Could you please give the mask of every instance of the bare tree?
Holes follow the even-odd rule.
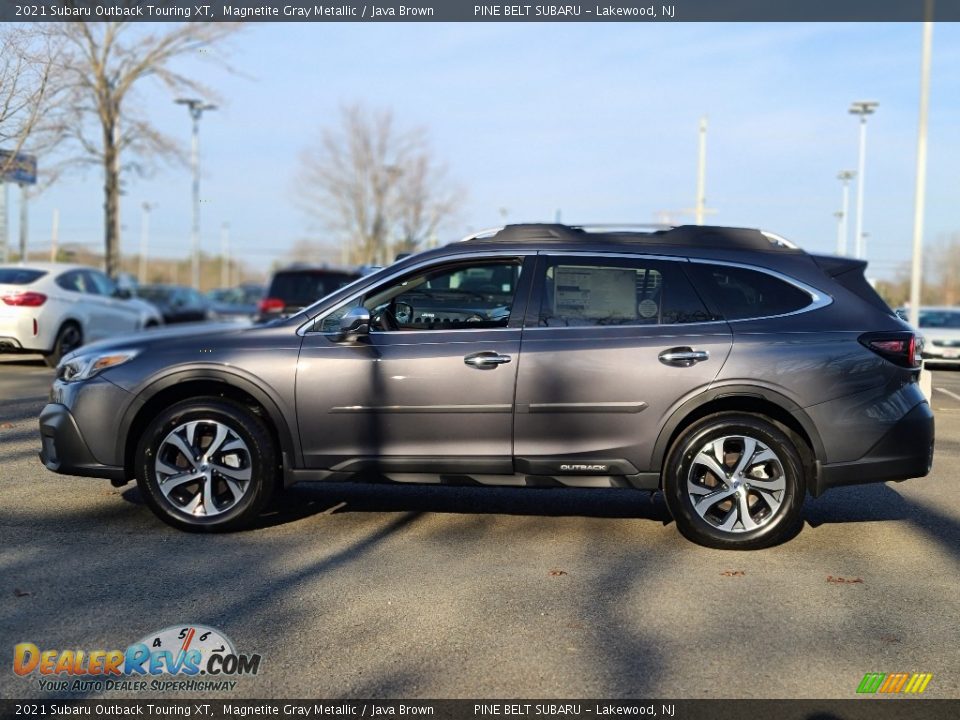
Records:
[[[185,23],[159,30],[145,30],[145,26],[119,22],[69,22],[50,26],[63,47],[58,79],[67,95],[64,104],[70,120],[60,129],[77,150],[71,161],[100,165],[104,175],[105,266],[111,277],[119,270],[120,229],[119,209],[122,174],[129,169],[143,173],[158,159],[184,159],[176,143],[153,125],[130,99],[147,78],[155,79],[172,94],[195,93],[210,99],[212,92],[197,81],[174,70],[171,62],[189,54],[217,60],[211,49],[237,29],[236,25],[201,23]],[[125,163],[120,159],[126,154],[130,159]]]
[[[8,27],[0,27],[0,148],[10,152],[9,156],[0,159],[0,173],[8,171],[14,162],[14,156],[27,146],[34,150],[52,143],[50,134],[38,132],[44,125],[45,110],[56,90],[51,80],[56,52],[42,30],[33,25],[15,29]]]
[[[436,162],[422,130],[396,130],[391,111],[369,111],[360,104],[342,108],[339,125],[323,129],[319,145],[302,152],[297,187],[300,204],[308,214],[338,236],[344,250],[341,260],[352,263],[385,262],[389,251],[413,251],[453,217],[461,201],[462,192],[448,181],[444,167]]]

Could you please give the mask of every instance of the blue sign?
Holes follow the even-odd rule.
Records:
[[[37,156],[20,153],[15,154],[4,150],[0,150],[0,181],[17,183],[23,185],[32,185],[36,183],[37,173]]]

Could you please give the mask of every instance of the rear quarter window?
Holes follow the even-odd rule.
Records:
[[[0,268],[0,284],[17,285],[29,285],[45,275],[46,271],[28,269],[24,268]]]
[[[768,317],[789,314],[803,309],[814,303],[811,295],[792,284],[766,273],[745,268],[693,263],[693,272],[698,276],[698,285],[703,286],[725,319],[731,320]]]

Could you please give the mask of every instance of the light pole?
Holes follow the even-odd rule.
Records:
[[[191,237],[192,235],[192,286],[199,290],[200,286],[200,202],[199,185],[200,181],[199,168],[199,123],[204,111],[216,110],[216,106],[197,99],[178,98],[175,102],[186,106],[192,119],[192,132],[191,163],[193,178],[192,190],[193,212]]]
[[[141,206],[142,207],[141,238],[138,277],[139,284],[147,284],[147,279],[149,235],[150,211],[156,207],[156,203],[151,203],[144,201]]]
[[[700,117],[699,128],[698,161],[697,186],[695,208],[695,223],[698,225],[704,225],[705,203],[706,205],[705,191],[706,153],[707,127],[707,116]]]
[[[847,223],[849,199],[849,181],[857,174],[852,171],[847,170],[839,172],[838,177],[842,184],[842,201],[841,210],[838,216],[839,220],[837,254],[842,255],[847,255],[848,238]]]
[[[874,113],[879,104],[875,101],[856,101],[851,104],[849,112],[860,117],[859,161],[857,175],[857,217],[854,243],[855,247],[855,257],[862,258],[864,254],[863,241],[863,210],[864,178],[866,139],[866,122],[867,116]]]
[[[230,264],[229,238],[230,228],[229,223],[223,222],[221,226],[221,259],[220,288],[228,288],[230,285]]]
[[[921,66],[921,86],[918,129],[913,241],[910,295],[909,322],[915,327],[919,327],[919,313],[921,298],[922,264],[922,248],[925,200],[927,145],[927,132],[933,26],[932,17],[932,0],[926,6],[926,20],[923,27],[923,44]]]

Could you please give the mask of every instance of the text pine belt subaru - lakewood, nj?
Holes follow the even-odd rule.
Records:
[[[513,225],[406,258],[335,291],[291,316],[248,328],[234,324],[157,331],[82,347],[63,359],[40,422],[43,463],[56,472],[107,478],[119,485],[135,478],[149,506],[166,522],[190,531],[235,529],[259,514],[274,492],[295,482],[351,479],[555,487],[623,487],[662,492],[680,531],[695,542],[718,548],[760,548],[784,541],[800,528],[802,499],[836,486],[925,476],[931,467],[935,420],[918,383],[921,341],[866,283],[862,260],[809,254],[778,236],[757,230],[699,226],[654,229],[600,228],[547,225]]]

